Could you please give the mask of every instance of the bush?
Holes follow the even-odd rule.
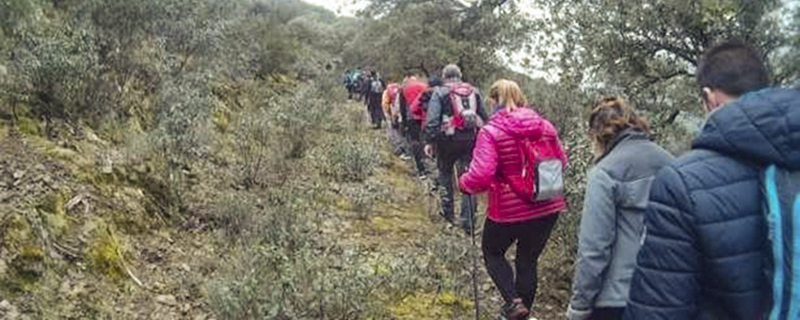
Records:
[[[326,167],[321,170],[339,182],[362,182],[372,175],[375,169],[380,165],[381,161],[379,150],[376,141],[364,138],[358,138],[350,136],[337,142],[327,150],[327,160]]]
[[[276,206],[266,212],[263,218],[253,221],[257,233],[249,244],[236,251],[223,269],[221,277],[209,283],[209,297],[212,306],[221,319],[333,319],[384,318],[373,295],[375,282],[370,273],[355,266],[364,265],[363,257],[353,253],[347,254],[333,242],[314,232],[307,210],[301,203],[281,198],[285,204]]]
[[[249,196],[245,194],[233,193],[220,197],[215,205],[213,219],[216,227],[224,231],[225,235],[229,238],[235,240],[236,238],[247,239],[253,236],[257,228],[257,224],[259,212],[256,207],[256,202]]]
[[[242,118],[235,132],[235,140],[241,159],[241,174],[244,186],[248,188],[256,186],[262,186],[267,182],[264,176],[270,168],[270,164],[274,162],[275,154],[276,140],[270,126],[268,116],[263,112],[253,112],[255,114]]]

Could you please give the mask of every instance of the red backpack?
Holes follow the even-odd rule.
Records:
[[[567,159],[556,134],[552,133],[545,133],[536,140],[527,137],[521,138],[517,137],[516,140],[522,164],[522,171],[518,179],[507,179],[510,187],[519,196],[533,202],[552,200],[563,195],[564,184],[563,179],[563,174],[567,164]]]
[[[484,125],[483,120],[479,117],[477,112],[478,104],[477,89],[466,83],[461,82],[445,84],[449,90],[448,98],[450,99],[452,110],[452,116],[444,116],[442,129],[446,135],[453,135],[455,131],[470,130],[475,131]]]
[[[426,119],[426,111],[423,105],[423,96],[426,94],[424,93],[418,96],[411,104],[409,108],[410,110],[410,117],[420,123],[423,123]]]

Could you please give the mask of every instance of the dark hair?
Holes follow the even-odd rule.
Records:
[[[613,96],[604,98],[597,104],[590,117],[589,122],[589,135],[604,147],[607,147],[616,136],[625,130],[631,128],[636,129],[649,134],[649,125],[645,119],[637,115],[634,109],[622,98]]]
[[[443,83],[442,79],[435,75],[434,75],[430,77],[428,83],[429,87],[435,87],[442,86],[444,85],[444,81]]]
[[[769,73],[760,53],[742,41],[734,40],[718,44],[706,52],[700,62],[697,73],[697,81],[700,88],[709,88],[723,91],[727,94],[738,97],[746,93],[763,89],[769,86]]]
[[[414,75],[415,74],[411,71],[406,71],[405,73],[405,77],[413,77]]]

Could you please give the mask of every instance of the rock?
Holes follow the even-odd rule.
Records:
[[[90,130],[84,128],[84,133],[87,139],[88,140],[102,145],[106,145],[106,142],[99,138],[95,133]]]
[[[21,179],[26,173],[26,171],[22,170],[16,170],[15,172],[14,170],[13,177],[16,181],[17,180]]]
[[[0,259],[0,279],[1,279],[5,278],[7,271],[8,270],[6,262],[4,260]]]
[[[191,270],[189,266],[187,264],[183,263],[182,265],[181,263],[181,267],[184,271],[188,272],[191,272]]]
[[[176,297],[172,295],[160,295],[156,297],[156,301],[159,303],[170,306],[174,306],[178,305]]]
[[[205,320],[207,319],[207,315],[205,314],[198,314],[200,315],[196,315],[193,320]]]
[[[0,65],[0,76],[6,76],[8,73],[7,67],[3,66],[5,65]]]
[[[20,318],[20,314],[17,308],[11,304],[8,300],[3,300],[0,304],[0,320],[16,320]]]
[[[100,172],[104,174],[112,174],[113,172],[113,163],[109,155],[103,155],[100,162]]]

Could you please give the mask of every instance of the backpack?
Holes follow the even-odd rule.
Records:
[[[567,162],[562,150],[557,136],[553,134],[545,134],[535,140],[527,137],[520,138],[515,136],[522,164],[522,171],[519,179],[506,179],[510,187],[519,196],[532,202],[552,200],[563,195],[564,184],[563,177],[564,170]]]
[[[762,195],[766,202],[765,211],[769,233],[773,263],[770,271],[772,278],[773,301],[770,311],[770,319],[794,319],[800,312],[800,292],[796,291],[800,286],[800,261],[794,261],[795,258],[800,258],[800,171],[791,171],[772,165],[763,172]]]
[[[377,94],[382,94],[384,91],[383,83],[380,80],[376,79],[371,81],[371,89],[372,93]]]
[[[410,117],[416,121],[421,124],[426,120],[427,110],[427,103],[429,102],[433,92],[432,91],[433,89],[429,88],[428,90],[422,93],[411,103],[410,108]]]
[[[452,116],[444,116],[442,129],[446,135],[452,135],[457,131],[469,130],[474,131],[483,126],[483,121],[478,115],[477,110],[478,106],[477,89],[466,83],[453,83],[445,85],[449,88],[448,98],[450,99],[452,109]]]

